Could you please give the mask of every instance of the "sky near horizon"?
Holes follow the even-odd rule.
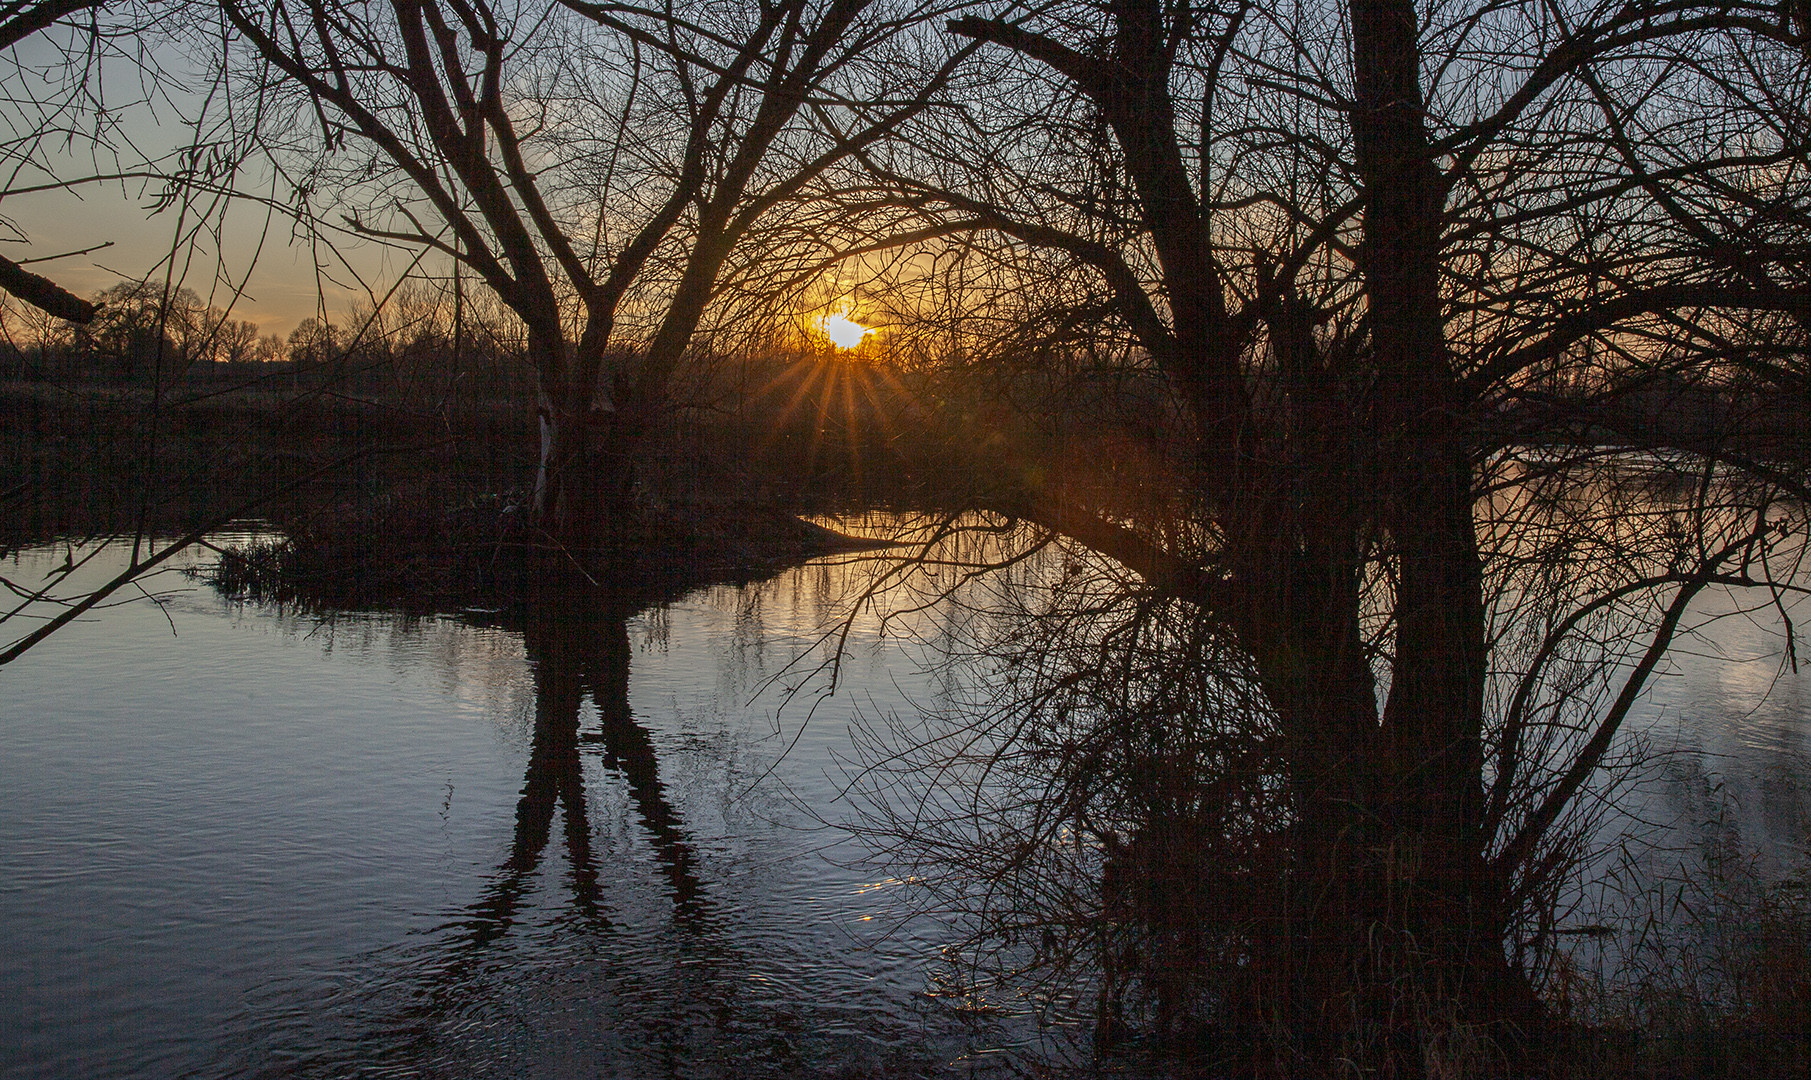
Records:
[[[382,295],[408,265],[406,255],[341,238],[332,252],[316,249],[297,238],[289,221],[249,202],[236,203],[207,223],[172,206],[157,211],[155,192],[139,181],[86,184],[66,191],[47,191],[6,199],[0,211],[25,242],[6,243],[0,252],[17,261],[95,249],[27,267],[85,298],[122,282],[146,279],[188,287],[209,304],[258,325],[261,333],[285,337],[303,320],[324,313],[337,320],[353,303]]]
[[[161,182],[144,179],[93,179],[120,169],[135,172],[137,158],[158,158],[187,143],[191,134],[173,120],[187,104],[179,96],[154,108],[144,102],[144,90],[125,75],[109,75],[105,92],[116,145],[131,148],[122,161],[96,157],[84,143],[84,133],[53,144],[39,142],[28,165],[17,152],[5,156],[10,175],[0,198],[0,254],[21,262],[80,252],[27,265],[29,269],[86,298],[122,282],[148,279],[188,287],[213,306],[230,309],[234,317],[258,324],[261,333],[286,337],[301,320],[324,313],[335,319],[356,302],[382,296],[409,263],[409,255],[342,236],[328,252],[299,241],[289,219],[246,198],[226,208],[197,206],[189,212],[159,199]],[[59,48],[45,33],[23,42],[0,62],[0,87],[17,99],[20,86],[47,86],[42,77],[63,61]],[[27,124],[44,121],[15,106],[0,117],[0,140],[15,148],[32,136]],[[236,186],[251,195],[270,191],[269,166],[254,164],[239,176]],[[64,112],[51,123],[91,122],[91,115]],[[42,189],[52,177],[77,182],[63,189]],[[129,66],[122,58],[113,70]]]
[[[167,180],[181,149],[215,137],[224,94],[208,92],[219,43],[206,41],[206,27],[195,27],[199,49],[185,53],[179,32],[156,40],[125,35],[115,40],[99,78],[75,92],[68,78],[81,36],[63,27],[45,31],[0,54],[0,174],[0,252],[80,297],[90,298],[120,283],[143,281],[189,288],[205,302],[282,339],[310,316],[345,322],[351,309],[376,307],[413,266],[418,277],[445,275],[447,259],[439,255],[354,237],[342,229],[327,242],[307,242],[287,213],[295,194],[285,183],[271,183],[278,166],[254,153],[230,182],[244,196],[225,206],[198,197],[188,208],[166,196]],[[814,309],[837,321],[800,327],[805,333],[825,333],[847,350],[874,333],[860,322],[852,283],[839,271]],[[105,116],[105,146],[99,148],[92,129]],[[340,227],[338,216],[329,210],[325,228]]]
[[[6,217],[30,242],[6,244],[3,253],[14,259],[33,259],[108,244],[112,246],[29,266],[79,296],[90,297],[118,283],[147,278],[162,282],[167,272],[175,285],[189,287],[212,306],[230,309],[235,318],[258,323],[261,333],[286,337],[298,323],[325,310],[334,317],[365,293],[342,264],[319,265],[308,245],[294,243],[287,223],[279,219],[267,223],[250,207],[230,209],[224,229],[218,230],[220,254],[214,250],[214,236],[205,235],[188,247],[177,243],[178,214],[172,210],[152,214],[145,208],[148,201],[114,186],[96,186],[81,192],[34,195],[25,206],[7,202]],[[383,264],[391,260],[377,254],[360,267],[373,286],[379,286]]]

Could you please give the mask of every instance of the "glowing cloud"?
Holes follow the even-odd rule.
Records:
[[[838,347],[847,350],[856,348],[863,339],[874,331],[851,320],[846,311],[825,316],[819,323],[824,334]]]

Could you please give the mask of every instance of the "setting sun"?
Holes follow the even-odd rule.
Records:
[[[823,332],[837,347],[847,350],[856,348],[863,339],[874,331],[851,320],[845,312],[825,316],[819,323]]]

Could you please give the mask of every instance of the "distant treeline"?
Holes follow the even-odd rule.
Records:
[[[444,294],[413,282],[380,305],[359,304],[337,321],[307,317],[286,337],[261,333],[260,326],[206,301],[190,288],[167,290],[157,281],[118,284],[94,296],[101,309],[91,324],[79,325],[52,318],[23,305],[8,306],[0,320],[5,332],[0,347],[0,379],[143,388],[235,382],[291,390],[324,388],[367,394],[433,395],[457,387],[465,395],[506,397],[531,395],[533,383],[521,361],[520,331],[486,299]]]

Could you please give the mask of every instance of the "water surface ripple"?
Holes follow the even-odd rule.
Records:
[[[931,917],[902,915],[901,890],[836,823],[852,716],[910,715],[952,693],[951,672],[927,673],[917,649],[866,616],[850,625],[834,697],[795,666],[866,581],[862,558],[813,562],[764,582],[702,589],[656,609],[593,604],[527,623],[493,611],[441,618],[309,614],[222,597],[175,574],[146,583],[159,600],[110,608],[64,630],[0,676],[0,1077],[422,1077],[982,1075],[1045,1038],[1025,1010],[985,1017],[944,1007],[924,993],[950,930]],[[1722,835],[1787,867],[1805,854],[1811,677],[1779,669],[1780,628],[1744,616],[1719,622],[1697,652],[1682,649],[1627,730],[1653,753],[1642,781],[1622,795],[1623,820],[1646,820],[1660,862]],[[65,549],[48,545],[11,558],[5,576],[34,582],[62,563]],[[83,570],[97,581],[114,572],[121,551]]]
[[[858,848],[803,807],[836,815],[837,765],[851,711],[902,708],[937,691],[901,647],[859,624],[845,653],[844,691],[818,702],[811,686],[784,708],[776,676],[816,639],[843,583],[819,565],[750,586],[703,589],[657,611],[593,610],[525,634],[501,628],[491,612],[447,619],[348,614],[322,619],[226,598],[169,574],[148,585],[162,600],[114,608],[56,635],[6,672],[0,708],[0,927],[0,1075],[11,1078],[166,1076],[729,1076],[961,1071],[1003,1036],[928,1005],[920,992],[942,936],[931,919],[902,920]],[[21,554],[7,576],[35,580],[62,560],[61,548]]]

